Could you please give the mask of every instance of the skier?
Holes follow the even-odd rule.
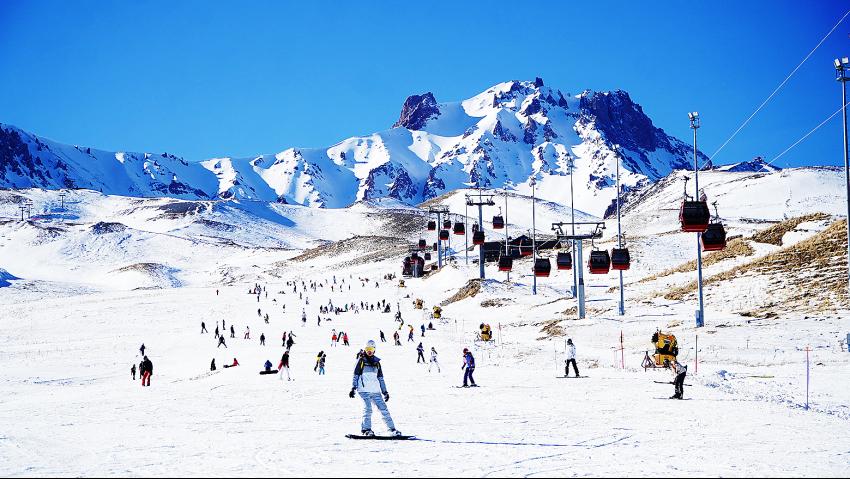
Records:
[[[233,363],[229,365],[225,365],[224,368],[229,368],[239,366],[238,360],[234,357],[233,362]]]
[[[286,334],[288,334],[284,331],[282,335],[282,347],[286,347]]]
[[[682,364],[677,361],[679,360],[673,359],[672,369],[675,376],[674,382],[674,386],[675,390],[674,395],[669,398],[671,399],[683,399],[683,393],[684,381],[686,376],[687,370],[687,366]]]
[[[260,345],[263,346],[265,345],[265,338],[264,333],[261,333],[260,340]]]
[[[249,326],[246,326],[246,331],[244,335],[244,339],[250,339],[250,330]]]
[[[219,341],[217,347],[223,346],[227,349],[227,345],[225,343],[225,338],[222,334],[219,338]]]
[[[417,354],[418,352],[417,360],[417,364],[421,363],[420,362],[420,358],[423,364],[425,363],[424,352],[424,347],[421,341],[417,347]]]
[[[314,372],[318,370],[321,360],[325,353],[323,352],[325,351],[320,351],[317,355],[316,359],[316,363],[314,367]]]
[[[379,330],[380,340],[382,342],[386,342],[386,340],[384,332],[381,330]]]
[[[142,368],[140,371],[142,375],[141,380],[142,378],[142,386],[150,386],[150,378],[152,374],[153,368],[152,363],[146,355],[144,357],[142,364]]]
[[[131,366],[131,370],[132,380],[135,381],[136,371],[136,367],[135,363]]]
[[[302,327],[306,326],[306,322],[307,320],[306,316],[306,312],[303,308],[302,310]]]
[[[285,372],[288,381],[292,381],[291,380],[289,368],[289,351],[287,350],[282,356],[281,360],[278,367],[279,371],[279,379],[282,380],[284,372]]]
[[[353,398],[357,392],[364,401],[364,413],[360,432],[365,436],[374,436],[371,426],[372,403],[376,406],[381,413],[384,421],[392,436],[401,436],[401,432],[396,429],[386,404],[389,399],[389,395],[387,391],[379,358],[374,355],[376,347],[374,340],[369,340],[364,349],[364,355],[357,362],[354,372],[352,387],[348,397]]]
[[[219,291],[217,288],[216,292],[216,296],[219,296]]]
[[[235,329],[233,325],[232,324],[230,330],[231,334],[230,338],[235,338]]]
[[[216,321],[215,337],[216,339],[219,338],[220,334],[218,326]]]
[[[266,359],[268,360],[264,363],[264,368],[267,373],[270,373],[273,366],[273,365],[270,360]]]
[[[216,369],[215,359],[213,358],[210,365],[210,369],[211,371],[215,371]]]
[[[436,365],[439,374],[441,372],[439,364],[437,358],[437,353],[434,347],[431,348],[430,357],[429,369],[428,371],[430,372],[432,366]]]
[[[335,329],[332,335],[332,341],[331,346],[334,347],[335,347],[338,340],[337,333],[336,335]]]
[[[576,355],[576,349],[571,339],[567,339],[567,344],[566,356],[565,365],[565,377],[569,377],[569,367],[572,363],[575,373],[576,377],[579,377],[579,373],[575,359]]]
[[[144,343],[143,342],[140,348],[139,347],[140,352],[143,357],[145,356],[144,352],[146,348],[145,347]],[[140,373],[141,375],[141,370]]]
[[[466,348],[464,348],[463,353],[464,355],[463,360],[464,362],[462,367],[465,371],[463,381],[463,387],[468,387],[468,379],[472,387],[477,387],[477,386],[474,380],[473,375],[475,368],[475,361],[473,356],[471,352]]]
[[[295,336],[291,333],[290,332],[286,345],[286,351],[288,352],[294,344],[293,336]]]
[[[327,354],[322,354],[321,358],[319,359],[318,370],[318,374],[321,375],[325,375],[325,366]]]
[[[395,346],[401,346],[400,337],[400,336],[397,330],[395,333],[394,331],[394,338]]]
[[[202,320],[201,327],[201,334],[205,333],[209,333],[208,332],[206,328],[205,324]]]
[[[344,331],[343,336],[343,341],[345,346],[349,346],[349,339],[346,331],[345,333]]]
[[[225,330],[226,328],[225,321],[226,320],[222,319],[222,330]]]
[[[412,325],[409,325],[409,331],[408,338],[408,342],[414,342],[414,330]]]
[[[425,335],[425,327],[424,323],[420,325],[421,333],[421,337],[424,337]]]

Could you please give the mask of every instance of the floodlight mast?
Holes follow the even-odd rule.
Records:
[[[842,86],[842,104],[843,126],[843,148],[845,171],[845,180],[847,207],[847,247],[848,269],[848,288],[850,288],[850,161],[848,161],[848,138],[847,111],[846,107],[847,103],[846,84],[850,77],[847,76],[847,70],[850,65],[850,58],[846,57],[839,59],[835,59],[834,63],[836,71],[836,80],[840,82]],[[848,298],[850,298],[850,289],[848,289]]]
[[[696,325],[698,327],[704,326],[704,311],[703,288],[702,258],[701,241],[701,233],[697,233],[697,249],[698,283],[699,309],[697,312]],[[697,147],[697,129],[701,126],[698,112],[689,112],[690,128],[693,129],[694,141],[694,163],[695,185],[695,192],[694,201],[699,201],[700,196],[699,191],[699,186],[698,171],[699,171]]]

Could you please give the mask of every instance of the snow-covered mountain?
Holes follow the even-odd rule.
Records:
[[[733,164],[718,166],[714,168],[719,171],[734,172],[752,172],[756,173],[763,172],[773,172],[781,170],[781,168],[768,163],[761,157],[759,156],[750,161],[746,161]]]
[[[193,163],[170,154],[111,152],[59,144],[0,123],[0,188],[87,188],[118,195],[191,199],[229,198],[291,203],[322,207],[345,207],[357,201],[391,197],[411,205],[468,186],[511,189],[530,194],[529,180],[535,178],[540,198],[564,202],[571,158],[575,160],[576,207],[600,216],[613,201],[616,163],[621,162],[623,187],[627,189],[663,178],[675,170],[691,167],[691,147],[654,126],[648,116],[624,91],[604,92],[585,91],[575,96],[547,86],[538,77],[534,82],[518,81],[502,82],[469,99],[457,102],[439,103],[431,92],[407,98],[394,128],[366,136],[347,139],[328,148],[305,149],[291,148],[279,153],[248,158],[218,158]],[[701,154],[701,162],[708,164],[708,158]]]

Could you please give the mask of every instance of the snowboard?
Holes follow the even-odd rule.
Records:
[[[469,386],[453,386],[453,388],[465,389],[472,388],[477,388],[481,386],[475,385],[471,385]]]
[[[581,375],[583,376],[558,376],[556,377],[560,379],[573,378],[587,378],[590,376]]]
[[[350,439],[363,440],[414,440],[417,438],[414,436],[407,435],[397,436],[381,436],[377,435],[371,436],[359,435],[351,434],[347,434],[346,437]]]
[[[671,382],[655,381],[654,381],[655,383],[662,384],[667,384],[672,385],[675,383]],[[692,386],[692,384],[682,384],[685,386]]]
[[[262,375],[274,374],[278,373],[278,370],[272,370],[268,371],[262,370],[264,371],[260,371],[259,374]]]

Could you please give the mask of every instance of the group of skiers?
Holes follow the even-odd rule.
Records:
[[[139,378],[141,381],[143,387],[150,386],[150,381],[153,371],[152,361],[144,354],[145,346],[143,343],[140,348],[142,359],[138,367]],[[131,367],[131,374],[132,380],[136,381],[136,373],[137,371],[135,363]]]

